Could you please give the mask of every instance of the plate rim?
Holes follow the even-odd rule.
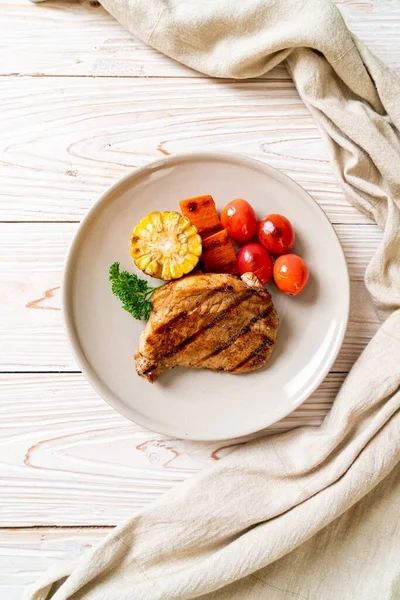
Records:
[[[74,265],[79,254],[79,248],[88,227],[104,203],[121,188],[129,182],[145,174],[174,163],[216,160],[234,162],[250,167],[272,172],[279,179],[284,182],[288,180],[291,184],[300,189],[302,193],[307,195],[313,206],[318,209],[326,220],[336,237],[343,270],[346,289],[341,291],[346,293],[346,303],[344,316],[339,334],[336,339],[334,349],[329,359],[312,386],[291,405],[289,410],[283,411],[279,419],[275,419],[267,425],[263,424],[259,429],[244,430],[242,434],[229,437],[202,436],[198,437],[182,433],[180,439],[186,439],[194,441],[222,441],[242,438],[262,431],[288,416],[306,401],[322,383],[328,374],[340,351],[348,327],[350,308],[350,280],[347,262],[338,234],[323,209],[313,197],[298,183],[289,176],[278,169],[258,159],[237,153],[220,151],[192,151],[175,154],[167,157],[155,159],[143,166],[134,168],[111,185],[95,200],[79,223],[67,252],[63,267],[62,282],[62,307],[63,323],[72,354],[84,376],[95,391],[115,410],[131,421],[151,431],[169,436],[180,437],[176,432],[160,431],[154,430],[150,419],[144,415],[137,413],[140,418],[134,420],[129,413],[131,409],[124,404],[101,379],[87,359],[81,346],[74,324],[72,304],[72,287]]]

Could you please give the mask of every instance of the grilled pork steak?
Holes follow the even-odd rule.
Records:
[[[170,282],[155,292],[152,298],[153,309],[145,329],[141,335],[138,348],[134,356],[138,374],[154,382],[164,369],[180,366],[188,368],[201,368],[234,373],[241,373],[258,369],[268,361],[275,345],[278,325],[278,317],[270,296],[253,274],[246,274],[242,277],[246,282],[228,274],[196,274]]]

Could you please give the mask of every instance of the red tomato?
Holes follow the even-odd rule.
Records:
[[[239,271],[241,275],[248,272],[254,273],[263,285],[269,282],[272,276],[273,268],[273,264],[270,256],[263,246],[257,243],[249,243],[241,248],[238,254],[238,263]]]
[[[263,219],[258,223],[257,232],[260,243],[271,253],[279,255],[288,253],[293,248],[295,241],[295,234],[292,226],[289,220],[282,215],[276,214],[270,214]]]
[[[245,199],[236,199],[228,203],[221,212],[221,221],[223,228],[227,230],[231,238],[239,242],[246,242],[251,240],[255,235],[257,228],[257,219],[254,211],[250,204]]]
[[[274,281],[279,290],[290,295],[297,295],[306,287],[309,277],[309,270],[307,265],[301,257],[293,254],[286,254],[278,257],[274,263],[273,272]]]

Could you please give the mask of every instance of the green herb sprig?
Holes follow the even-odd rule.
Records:
[[[110,266],[109,273],[109,279],[112,283],[112,293],[121,300],[124,309],[133,315],[134,318],[140,320],[148,320],[152,308],[151,297],[155,290],[163,286],[150,287],[146,281],[138,278],[137,276],[126,271],[120,271],[119,263],[115,262]]]

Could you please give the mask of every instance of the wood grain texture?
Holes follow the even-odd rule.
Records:
[[[62,325],[60,285],[65,255],[77,225],[72,223],[7,223],[0,225],[0,300],[3,308],[0,314],[0,371],[64,371],[79,370],[72,357]],[[351,281],[351,293],[352,297],[350,322],[342,350],[334,367],[335,371],[348,371],[379,325],[378,321],[362,280],[366,266],[381,238],[381,234],[376,225],[337,225],[336,229],[348,260]]]
[[[3,400],[0,406],[0,466],[2,495],[1,508],[1,526],[57,525],[113,525],[142,509],[166,491],[195,472],[225,455],[237,445],[239,441],[217,442],[194,442],[169,438],[163,435],[148,431],[124,418],[111,408],[95,393],[82,374],[36,374],[0,375],[0,390]],[[290,416],[268,429],[270,433],[306,424],[318,425],[326,414],[346,374],[334,373],[329,375],[317,391]],[[259,433],[246,439],[264,435]]]
[[[351,318],[345,341],[334,370],[310,399],[286,419],[272,427],[272,431],[304,424],[317,425],[326,413],[350,367],[379,325],[362,280],[364,270],[381,237],[379,230],[347,203],[333,176],[322,140],[311,116],[301,102],[283,65],[254,82],[214,81],[171,60],[134,39],[108,14],[89,0],[48,2],[38,7],[25,0],[0,0],[0,147],[1,202],[0,239],[0,371],[19,371],[0,374],[0,526],[69,525],[110,525],[124,520],[180,481],[232,450],[232,441],[224,445],[173,440],[148,431],[124,419],[97,396],[80,373],[22,373],[26,371],[58,371],[77,370],[63,332],[60,309],[60,283],[63,260],[76,225],[61,221],[79,221],[90,205],[112,183],[134,167],[163,156],[189,150],[226,150],[248,154],[283,170],[312,194],[335,224],[347,257],[351,278]],[[107,534],[108,529],[0,529],[0,600],[18,600],[25,586],[58,559],[77,557]],[[400,3],[396,0],[336,0],[349,27],[387,64],[400,69]]]
[[[206,79],[174,79],[58,78],[2,77],[0,81],[0,103],[3,109],[0,124],[0,163],[2,182],[2,201],[0,205],[0,221],[79,221],[95,199],[113,183],[133,168],[170,154],[199,150],[214,150],[239,152],[262,160],[283,171],[303,186],[319,203],[333,222],[369,223],[368,219],[348,203],[338,186],[323,143],[314,121],[290,81],[261,81],[237,82]]]
[[[162,54],[136,39],[99,5],[94,5],[91,0],[45,2],[39,6],[20,0],[0,0],[0,13],[4,13],[0,27],[2,34],[0,41],[0,75],[56,76],[60,75],[106,77],[207,77]],[[269,73],[263,75],[264,79],[290,79],[285,67],[279,66]],[[32,51],[27,54],[26,45],[27,36],[32,44]],[[10,47],[14,48],[12,53],[5,52]]]
[[[112,530],[107,528],[39,529],[0,529],[0,599],[5,600],[21,600],[23,593],[27,586],[39,578],[41,573],[58,561],[73,559],[77,558],[94,546]]]
[[[76,2],[66,1],[52,1],[39,6],[31,4],[25,0],[0,0],[0,12],[2,16],[0,26],[0,74],[58,75],[107,77],[112,76],[144,77],[199,76],[191,70],[158,53],[137,41],[100,6],[95,6],[88,0]],[[336,3],[351,30],[363,40],[379,58],[394,67],[400,67],[400,56],[398,52],[398,32],[400,24],[400,6],[397,0],[337,0]],[[269,78],[290,78],[284,68],[280,67],[265,76]],[[29,37],[29,51],[26,45]],[[7,52],[10,47],[13,52]]]

